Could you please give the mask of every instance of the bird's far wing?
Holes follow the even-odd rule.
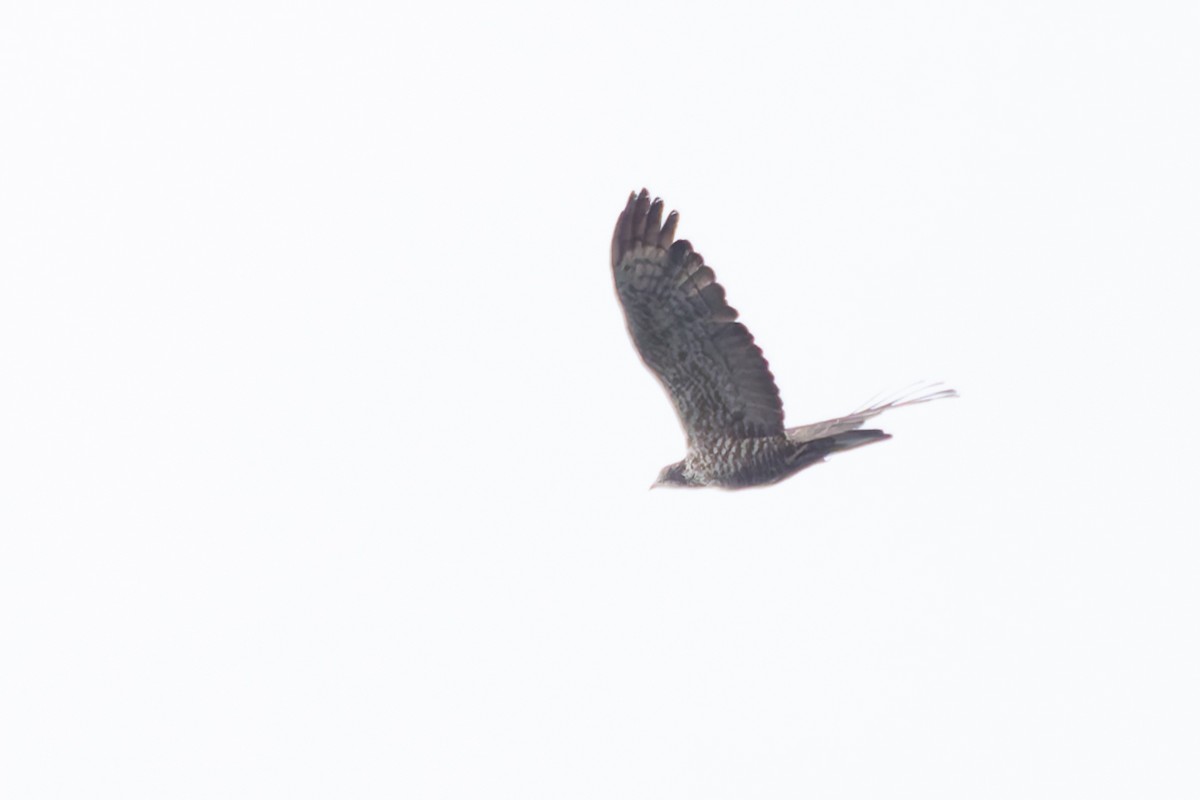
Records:
[[[725,293],[711,270],[686,240],[673,241],[678,215],[674,211],[662,222],[663,202],[657,198],[652,203],[645,189],[639,195],[632,194],[613,231],[612,260],[616,288],[634,344],[641,357],[669,392],[692,446],[725,437],[739,438],[779,434],[784,429],[781,398],[762,352],[745,326],[737,322],[737,312],[725,302]]]
[[[858,429],[870,419],[891,409],[928,402],[939,399],[958,397],[957,392],[938,383],[918,383],[905,389],[891,397],[880,400],[874,398],[861,409],[846,416],[786,429],[786,435],[792,442],[806,442]]]

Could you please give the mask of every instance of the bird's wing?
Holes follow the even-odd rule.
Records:
[[[693,447],[718,438],[768,436],[783,432],[783,413],[780,395],[762,352],[745,326],[736,322],[737,312],[726,303],[724,290],[687,240],[673,241],[678,215],[673,210],[663,224],[661,199],[651,201],[645,189],[639,195],[632,194],[613,231],[612,260],[616,289],[638,354],[667,389]]]

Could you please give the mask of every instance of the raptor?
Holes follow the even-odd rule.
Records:
[[[891,438],[880,429],[861,429],[865,422],[887,410],[957,395],[953,390],[934,385],[920,387],[892,399],[871,404],[849,415],[798,427],[785,427],[781,398],[768,364],[750,332],[737,318],[712,270],[687,240],[674,239],[679,216],[674,210],[664,220],[662,199],[652,200],[646,190],[632,194],[616,225],[612,245],[612,265],[616,289],[634,345],[642,359],[669,393],[687,436],[687,457],[662,469],[654,486],[742,488],[777,483],[835,453]]]

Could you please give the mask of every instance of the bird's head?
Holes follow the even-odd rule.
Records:
[[[684,470],[684,462],[680,461],[665,467],[661,470],[655,482],[650,488],[652,489],[664,486],[669,487],[685,487],[698,485],[687,477]]]

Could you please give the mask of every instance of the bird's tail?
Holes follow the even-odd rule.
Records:
[[[891,435],[879,430],[852,430],[813,440],[797,442],[789,460],[794,467],[790,474],[822,461],[829,455],[863,446],[875,442],[890,439]]]
[[[807,443],[811,445],[821,445],[831,453],[839,452],[852,449],[875,442],[890,439],[891,435],[881,430],[875,429],[855,430],[844,432]]]
[[[889,397],[881,398],[877,396],[866,403],[863,408],[846,416],[787,429],[786,434],[791,441],[799,443],[833,440],[831,452],[849,449],[889,437],[881,431],[873,430],[861,431],[857,430],[868,420],[890,409],[927,402],[941,398],[957,397],[957,392],[939,383],[919,383]]]

